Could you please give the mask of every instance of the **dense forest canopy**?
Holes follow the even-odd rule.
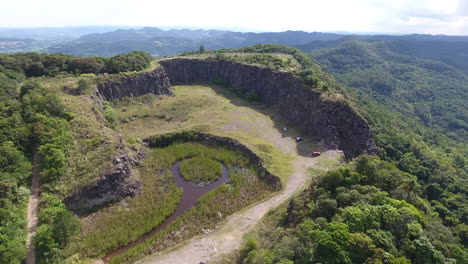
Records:
[[[351,87],[361,90],[375,100],[383,102],[389,107],[405,115],[418,118],[423,124],[456,140],[466,141],[468,136],[466,132],[468,128],[468,108],[465,102],[468,101],[468,75],[442,62],[429,60],[425,60],[398,54],[392,52],[384,42],[366,42],[358,40],[353,40],[342,44],[332,49],[317,50],[311,54],[312,58],[322,66],[324,70],[331,73],[341,82]]]
[[[0,54],[0,65],[3,69],[22,74],[26,77],[53,76],[63,72],[78,74],[83,73],[115,73],[131,71],[139,71],[147,68],[152,60],[152,57],[148,53],[140,51],[136,51],[130,53],[117,55],[111,58],[95,57],[79,57],[58,53],[50,54],[28,53]]]
[[[313,183],[310,188],[291,201],[289,205],[268,216],[266,222],[247,243],[239,255],[243,263],[401,263],[433,264],[452,263],[466,263],[468,256],[466,249],[467,243],[467,226],[464,224],[455,229],[448,228],[441,219],[449,210],[444,211],[437,201],[429,201],[421,197],[423,190],[416,177],[400,170],[392,164],[364,154],[343,168],[328,172]]]

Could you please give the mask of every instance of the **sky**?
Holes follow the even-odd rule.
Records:
[[[214,0],[59,0],[0,0],[2,10],[0,18],[0,27],[51,27],[105,25],[170,27],[179,28],[204,28],[229,29],[243,31],[272,31],[301,30],[306,31],[367,33],[371,32],[408,34],[413,33],[457,35],[468,35],[468,0],[280,0],[236,0],[232,1]]]

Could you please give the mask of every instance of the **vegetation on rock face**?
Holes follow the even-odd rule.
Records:
[[[343,168],[325,173],[312,186],[290,202],[288,206],[284,206],[268,216],[240,253],[241,263],[423,263],[445,263],[449,262],[466,263],[468,255],[461,241],[466,241],[464,231],[454,232],[444,225],[436,207],[421,197],[421,186],[415,177],[400,170],[395,166],[378,158],[364,155],[359,157]]]
[[[277,44],[259,44],[237,49],[206,50],[202,55],[199,51],[185,52],[179,56],[192,56],[196,58],[204,58],[214,60],[223,61],[238,62],[246,64],[251,64],[289,72],[302,79],[309,88],[314,89],[324,94],[331,95],[335,98],[341,97],[346,94],[345,88],[338,84],[333,77],[321,70],[320,66],[312,61],[308,56],[299,49]],[[224,80],[215,80],[217,84],[224,84]]]
[[[57,188],[69,174],[70,151],[74,137],[71,125],[78,123],[73,113],[67,112],[61,96],[57,92],[45,85],[45,78],[26,79],[27,77],[44,76],[54,76],[62,72],[81,73],[92,73],[138,70],[148,66],[151,58],[142,52],[135,52],[112,59],[82,58],[59,54],[38,54],[34,53],[0,54],[0,200],[0,263],[20,263],[26,256],[26,204],[29,192],[28,181],[32,173],[32,153],[36,150],[40,157],[41,207],[38,231],[34,241],[36,246],[38,263],[61,263],[66,255],[63,251],[79,230],[79,223],[63,204]],[[87,93],[90,86],[88,80],[82,79],[78,83],[77,94]],[[110,65],[121,63],[122,67],[117,68]]]
[[[218,161],[205,157],[195,157],[185,160],[180,163],[180,172],[183,178],[188,181],[192,181],[196,183],[211,183],[215,181],[220,178],[222,173],[222,169],[221,165]]]

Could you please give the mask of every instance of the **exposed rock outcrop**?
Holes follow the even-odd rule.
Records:
[[[338,101],[324,100],[319,92],[314,91],[307,87],[301,79],[291,74],[266,68],[227,61],[199,59],[189,59],[180,58],[160,61],[160,63],[165,69],[172,84],[208,83],[221,78],[227,85],[239,88],[245,92],[252,90],[256,92],[262,103],[271,106],[277,106],[280,114],[287,120],[299,126],[304,134],[313,137],[320,137],[329,148],[342,149],[348,158],[364,153],[376,154],[376,146],[373,140],[368,123],[348,104]]]
[[[142,186],[139,182],[131,180],[132,169],[145,157],[145,153],[143,149],[138,150],[137,154],[133,156],[129,156],[126,152],[121,142],[120,143],[119,154],[112,157],[112,166],[105,171],[99,176],[97,181],[89,185],[82,187],[65,198],[65,203],[70,210],[79,215],[91,213],[107,205],[121,200],[126,197],[132,197],[140,191]]]
[[[139,96],[150,93],[158,95],[173,95],[169,80],[164,69],[159,67],[152,71],[143,73],[128,77],[122,77],[104,82],[98,85],[97,87],[99,94],[106,100],[110,100],[130,96]]]
[[[279,178],[268,171],[262,164],[261,158],[246,146],[234,139],[226,137],[222,137],[206,133],[194,131],[183,131],[174,133],[151,137],[144,139],[144,142],[148,143],[149,147],[158,148],[166,147],[176,142],[197,142],[205,145],[220,146],[233,150],[238,151],[245,155],[249,159],[250,163],[257,171],[261,179],[269,183],[273,188],[277,190],[281,189],[281,182]]]

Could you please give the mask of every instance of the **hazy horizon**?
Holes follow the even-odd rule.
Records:
[[[301,31],[309,33],[319,32],[320,33],[329,33],[345,35],[395,35],[395,36],[402,35],[411,35],[415,34],[426,35],[431,35],[435,36],[439,35],[452,36],[468,36],[468,33],[464,35],[438,34],[425,33],[415,32],[402,33],[394,32],[370,32],[348,31],[343,30],[331,31],[323,31],[313,30],[309,31],[305,30],[292,30],[288,29],[284,30],[274,30],[266,31],[244,28],[215,27],[205,28],[189,26],[150,26],[142,25],[138,26],[118,25],[71,25],[69,26],[53,26],[33,27],[35,26],[27,27],[1,27],[0,25],[0,30],[19,30],[48,29],[64,30],[69,29],[104,28],[112,28],[112,30],[129,30],[133,29],[136,30],[141,29],[147,27],[154,28],[158,28],[164,30],[173,30],[171,29],[180,30],[186,29],[191,30],[216,30],[237,32],[248,33],[266,33],[275,32],[297,31]],[[102,31],[104,33],[110,31]]]
[[[106,26],[139,27],[143,26],[164,28],[217,29],[247,32],[279,32],[288,30],[312,32],[338,32],[396,34],[421,34],[468,35],[468,0],[383,0],[379,1],[369,0],[354,0],[342,1],[338,0],[318,1],[311,0],[271,1],[262,0],[258,1],[239,0],[235,2],[224,2],[209,0],[190,1],[176,0],[170,2],[143,0],[85,0],[79,1],[45,0],[40,1],[28,0],[18,0],[5,3],[1,6],[7,11],[0,18],[0,28],[50,28],[96,26]]]

